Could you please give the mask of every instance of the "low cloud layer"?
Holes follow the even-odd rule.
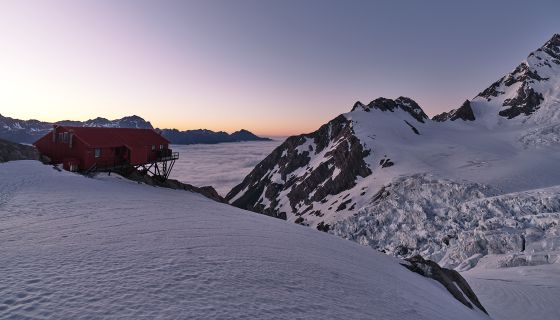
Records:
[[[235,185],[239,184],[248,173],[263,159],[279,145],[282,143],[283,139],[276,139],[272,141],[256,142],[226,143],[210,145],[172,145],[173,150],[180,152],[180,158],[176,163],[171,174],[171,178],[197,186],[212,186],[217,190],[220,195],[225,196]]]

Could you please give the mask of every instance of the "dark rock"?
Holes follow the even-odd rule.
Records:
[[[381,160],[379,164],[383,167],[381,168],[385,168],[393,166],[394,164],[389,158],[385,158]]]
[[[497,97],[497,96],[505,93],[504,91],[500,91],[497,89],[501,86],[503,79],[506,77],[504,77],[499,80],[491,84],[490,86],[476,96],[484,97],[488,100],[486,101],[490,101],[492,97]]]
[[[325,232],[327,232],[330,230],[330,226],[329,224],[325,224],[322,220],[317,226],[317,230]]]
[[[352,201],[352,199],[349,199],[345,201],[340,204],[336,210],[337,212],[342,210],[346,209],[347,205],[351,203]]]
[[[352,111],[359,107],[368,112],[372,109],[376,109],[385,112],[393,112],[397,109],[403,110],[409,114],[418,121],[423,123],[428,117],[419,105],[413,100],[409,98],[405,97],[400,97],[394,100],[381,97],[372,101],[365,107],[361,102],[357,102],[352,109]]]
[[[466,121],[474,121],[475,119],[474,113],[472,109],[470,101],[466,100],[458,109],[451,110],[450,112],[445,112],[440,114],[433,117],[432,120],[439,122],[441,122],[449,120],[454,121],[460,119]]]
[[[488,314],[484,307],[482,305],[476,295],[467,282],[457,271],[440,267],[437,263],[430,260],[426,260],[419,256],[415,256],[404,260],[408,263],[401,264],[408,269],[425,277],[427,277],[435,280],[442,284],[453,296],[456,299],[469,308],[474,309],[473,305],[485,313]]]
[[[412,130],[415,134],[420,135],[420,134],[419,130],[408,122],[409,121],[404,120],[404,121]]]
[[[0,162],[4,162],[18,160],[37,160],[50,161],[47,159],[41,157],[38,151],[35,147],[31,146],[24,145],[0,139]]]
[[[137,170],[133,168],[129,168],[131,169],[123,172],[119,172],[122,176],[130,180],[135,181],[149,185],[173,189],[184,190],[192,192],[201,194],[208,198],[221,203],[227,203],[223,197],[219,195],[215,189],[211,186],[197,187],[189,184],[183,183],[177,180],[171,179],[163,180],[152,177]]]
[[[537,92],[533,88],[524,85],[518,89],[516,97],[510,99],[506,99],[503,104],[505,106],[509,106],[511,107],[500,111],[498,115],[511,119],[521,114],[527,115],[531,114],[538,109],[541,102],[544,98],[542,94]]]

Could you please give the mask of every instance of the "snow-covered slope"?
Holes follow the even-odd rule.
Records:
[[[313,133],[289,138],[266,158],[237,186],[225,197],[236,206],[332,232],[399,256],[408,256],[420,253],[450,266],[466,268],[475,264],[477,254],[509,253],[514,254],[524,251],[519,242],[529,238],[552,245],[536,252],[558,251],[559,217],[560,143],[560,34],[529,55],[525,62],[461,107],[430,120],[413,100],[401,97],[395,100],[379,98],[366,105],[360,102],[355,103],[351,111],[332,120]]]
[[[560,264],[552,264],[533,266],[522,266],[503,269],[488,268],[484,264],[486,259],[482,258],[480,266],[461,274],[467,279],[482,302],[494,319],[498,320],[529,319],[560,319]]]
[[[34,161],[17,161],[0,164],[0,241],[2,248],[0,259],[0,319],[74,319],[78,318],[129,319],[327,319],[486,319],[486,315],[477,309],[471,310],[452,297],[442,285],[408,270],[400,265],[401,261],[352,242],[282,221],[248,213],[189,192],[156,188],[121,179],[114,175],[93,179],[67,172],[60,172]]]

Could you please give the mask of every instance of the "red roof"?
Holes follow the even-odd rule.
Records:
[[[171,143],[154,130],[150,129],[120,128],[88,127],[78,127],[62,126],[75,134],[75,137],[91,147],[112,147],[127,146],[129,147],[167,144]]]

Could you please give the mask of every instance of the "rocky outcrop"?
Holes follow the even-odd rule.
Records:
[[[0,162],[4,162],[16,160],[39,160],[41,159],[40,155],[38,151],[35,147],[31,146],[23,145],[15,143],[0,139]]]
[[[409,98],[405,97],[400,97],[394,100],[381,97],[371,101],[367,106],[358,101],[354,105],[351,111],[355,111],[357,109],[362,109],[367,112],[369,112],[373,109],[375,109],[386,112],[393,112],[398,109],[403,110],[409,114],[418,121],[424,123],[425,120],[429,119],[421,107],[413,100]]]
[[[235,206],[279,218],[286,219],[287,212],[292,212],[298,215],[307,214],[322,215],[323,213],[313,208],[313,203],[322,201],[326,196],[338,194],[355,186],[356,178],[370,175],[371,171],[363,160],[370,153],[364,150],[359,140],[353,133],[352,122],[341,115],[321,127],[313,133],[290,137],[254,168],[252,172],[238,185],[227,194],[226,199]]]
[[[407,262],[402,264],[406,268],[425,277],[435,280],[444,286],[452,296],[463,304],[471,309],[475,307],[487,314],[489,314],[482,305],[476,295],[467,282],[457,271],[440,267],[437,263],[430,260],[426,260],[419,256],[415,256],[404,260]]]
[[[542,93],[537,92],[529,86],[524,84],[523,86],[518,89],[516,97],[510,99],[506,99],[503,104],[504,106],[508,106],[511,108],[504,109],[499,112],[499,115],[511,119],[516,117],[521,114],[530,115],[538,109],[541,102],[544,98]]]
[[[433,117],[432,120],[438,122],[443,122],[448,120],[453,121],[460,119],[466,121],[474,121],[475,119],[474,113],[472,109],[470,101],[466,100],[458,109],[455,109],[448,112],[444,112]]]
[[[163,180],[152,177],[146,174],[143,174],[131,167],[128,171],[124,171],[119,172],[122,176],[128,179],[149,185],[154,186],[167,188],[180,190],[184,190],[192,192],[201,194],[206,197],[215,201],[223,203],[226,203],[225,199],[219,195],[215,189],[210,186],[198,187],[178,181],[179,180],[169,179]]]

